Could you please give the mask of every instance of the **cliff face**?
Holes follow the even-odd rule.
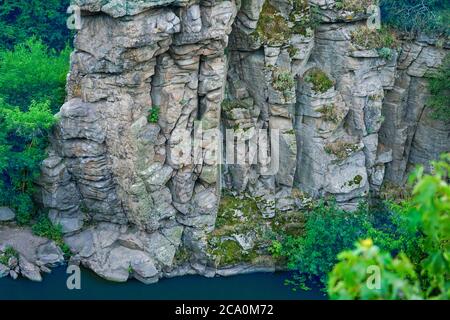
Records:
[[[257,205],[264,218],[272,218],[303,206],[307,195],[314,197],[333,195],[343,207],[351,209],[371,191],[378,191],[385,178],[400,185],[413,165],[434,159],[441,152],[450,150],[450,125],[430,120],[424,107],[427,95],[425,74],[439,65],[447,51],[426,42],[404,43],[402,53],[381,58],[377,50],[366,50],[353,42],[351,33],[366,24],[365,14],[336,9],[335,1],[314,0],[309,2],[318,6],[322,21],[314,33],[304,22],[309,18],[309,4],[301,0],[189,1],[75,0],[82,11],[82,28],[76,35],[67,87],[68,99],[61,109],[59,123],[52,138],[50,155],[43,165],[39,196],[53,223],[60,223],[67,235],[65,239],[79,261],[107,279],[125,282],[131,275],[146,283],[157,281],[160,277],[188,273],[215,274],[217,269],[211,258],[208,239],[215,226],[222,188],[237,196],[258,197]],[[243,146],[232,150],[234,156],[246,157],[247,161],[222,165],[218,160],[226,130],[233,129],[234,139]],[[255,146],[278,146],[269,163],[256,156]],[[243,248],[253,241],[245,241],[247,235],[233,235]],[[320,88],[313,79],[320,76],[328,85]],[[222,158],[231,157],[226,148]],[[198,139],[204,142],[196,147]]]

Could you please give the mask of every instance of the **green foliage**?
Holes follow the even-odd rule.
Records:
[[[232,100],[228,99],[224,99],[221,105],[222,111],[227,112],[231,111],[231,110],[239,108],[246,109],[251,109],[253,106],[253,100],[250,98],[244,98],[246,99]]]
[[[340,1],[336,1],[335,6],[338,10],[343,10],[358,13],[366,13],[368,7],[370,6],[378,3],[378,0],[338,0]]]
[[[450,121],[450,104],[449,100],[450,94],[450,54],[447,54],[443,61],[442,65],[437,72],[430,74],[429,84],[429,88],[431,95],[428,102],[429,107],[433,110],[432,114],[433,118],[444,121]]]
[[[401,250],[395,258],[388,252],[379,250],[377,246],[372,246],[372,240],[367,240],[359,245],[355,251],[342,252],[339,256],[340,261],[331,272],[328,290],[331,298],[338,299],[450,299],[450,188],[449,184],[450,164],[450,154],[444,154],[439,162],[433,162],[434,172],[430,174],[424,174],[424,167],[420,167],[411,175],[410,182],[416,182],[413,192],[413,196],[408,205],[403,207],[403,211],[411,229],[417,230],[423,236],[419,241],[421,254],[418,259],[417,252],[411,251],[409,245],[405,248],[397,247]],[[367,285],[368,275],[366,269],[370,266],[378,267],[381,271],[381,289],[370,290]],[[412,264],[407,256],[412,257]]]
[[[36,38],[30,38],[26,42],[16,45],[12,51],[4,50],[0,50],[0,96],[7,104],[20,107],[22,111],[26,110],[33,100],[38,101],[50,101],[50,105],[53,113],[58,112],[65,99],[65,86],[66,78],[69,68],[69,58],[71,49],[67,46],[62,52],[57,53],[53,50],[49,51],[45,44]]]
[[[351,38],[353,43],[362,48],[367,50],[374,49],[378,49],[378,54],[386,56],[389,50],[389,57],[393,54],[391,49],[395,49],[398,45],[398,41],[395,34],[387,28],[382,28],[379,30],[371,29],[366,26],[362,26],[357,29],[351,33]]]
[[[400,254],[394,259],[389,253],[381,252],[377,246],[373,246],[372,240],[368,239],[356,244],[356,249],[342,252],[338,255],[339,263],[337,263],[330,275],[328,283],[328,294],[331,299],[357,299],[370,300],[389,299],[393,300],[401,298],[404,299],[420,299],[420,290],[413,264],[409,260],[404,254]],[[374,279],[369,279],[373,272]],[[377,274],[379,275],[379,279],[376,279]]]
[[[383,48],[377,50],[377,51],[380,57],[386,60],[390,60],[393,56],[394,54],[394,50],[390,48],[385,47]]]
[[[293,0],[293,10],[290,16],[290,21],[294,24],[290,31],[294,34],[299,34],[305,36],[309,36],[313,35],[314,30],[320,23],[319,11],[317,6],[311,6],[307,0]]]
[[[289,17],[285,17],[276,7],[271,4],[269,0],[266,0],[263,6],[260,14],[255,32],[252,35],[266,44],[271,45],[279,45],[288,43],[289,40],[293,34],[297,34],[305,36],[312,36],[314,30],[320,21],[317,6],[311,6],[307,0],[292,0],[293,9]],[[292,48],[290,52],[292,55]]]
[[[47,135],[50,130],[55,123],[55,119],[50,110],[48,103],[40,103],[32,102],[27,112],[23,112],[17,107],[12,107],[0,100],[0,205],[8,206],[16,210],[17,216],[18,224],[25,224],[29,222],[35,210],[32,200],[32,194],[34,190],[34,180],[38,177],[40,172],[39,168],[46,155],[44,151],[48,144]]]
[[[313,68],[306,73],[304,77],[305,81],[312,84],[314,88],[312,88],[315,92],[324,93],[331,89],[334,85],[334,82],[330,79],[326,73],[319,69],[315,68]]]
[[[383,22],[401,31],[414,36],[422,32],[433,35],[450,37],[450,25],[448,22],[450,18],[450,1],[434,0],[381,0],[380,4]]]
[[[295,279],[295,283],[306,289],[306,282],[319,280],[322,285],[326,285],[327,275],[337,261],[336,255],[344,249],[350,248],[357,239],[364,235],[364,220],[365,216],[360,212],[352,213],[341,210],[334,201],[327,204],[321,202],[310,212],[305,227],[305,235],[300,237],[286,236],[282,235],[281,239],[274,242],[271,250],[273,255],[277,258],[282,258],[286,260],[288,269],[298,271],[299,275]]]
[[[19,255],[17,251],[12,247],[9,246],[5,248],[3,253],[0,253],[0,264],[2,264],[6,266],[8,266],[9,260],[14,257],[19,259]]]
[[[295,80],[293,76],[289,71],[285,70],[275,70],[273,73],[273,78],[272,82],[274,89],[275,89],[284,93],[286,93],[295,88],[295,84],[296,84]]]
[[[264,42],[270,45],[282,44],[288,41],[291,35],[291,31],[289,27],[288,22],[276,8],[270,4],[269,0],[266,0],[262,8],[254,35],[256,36]]]
[[[450,171],[450,152],[441,156],[441,161],[432,163],[434,170],[433,174],[424,174],[424,168],[420,167],[411,175],[410,180],[416,182],[413,192],[412,204],[408,213],[412,226],[422,232],[424,236],[423,246],[427,256],[420,264],[421,276],[425,277],[427,281],[427,285],[424,293],[427,298],[431,298],[450,299],[450,187],[449,183]]]
[[[337,141],[335,142],[326,144],[324,148],[324,151],[329,154],[336,156],[339,160],[343,160],[347,158],[353,153],[359,149],[359,145],[356,144],[343,141]]]
[[[248,252],[243,250],[237,242],[233,240],[225,240],[219,242],[216,247],[212,250],[212,254],[216,257],[216,266],[226,266],[233,265],[240,262],[248,262],[252,260],[252,259],[256,257],[253,251]]]
[[[369,208],[366,204],[361,204],[356,212],[347,212],[339,208],[335,202],[333,201],[327,203],[321,202],[310,211],[301,236],[290,236],[284,231],[280,233],[278,239],[272,243],[271,252],[273,256],[286,263],[289,269],[297,271],[297,275],[289,283],[302,288],[307,288],[306,283],[318,280],[322,286],[326,286],[327,276],[337,261],[336,255],[343,250],[351,249],[356,240],[371,237],[377,240],[382,249],[396,254],[401,251],[415,253],[416,260],[422,257],[420,249],[420,238],[415,230],[411,228],[405,215],[405,207],[392,204],[383,205],[378,208]]]
[[[62,250],[66,256],[70,256],[71,253],[69,248],[64,242],[63,238],[62,225],[53,225],[49,218],[45,215],[41,215],[36,222],[32,227],[33,234],[42,237],[47,238],[54,241]]]
[[[336,110],[336,106],[333,104],[330,104],[326,105],[317,110],[318,112],[322,114],[323,119],[326,121],[332,122],[336,124],[340,121],[342,120]]]
[[[39,36],[48,47],[58,50],[63,50],[71,35],[71,31],[67,28],[66,23],[67,17],[66,10],[70,4],[70,0],[0,0],[0,36],[0,49],[13,49],[15,45],[24,42],[32,36]]]
[[[174,264],[177,265],[181,265],[185,263],[189,262],[190,257],[191,255],[189,249],[184,246],[179,246],[177,250],[174,257]]]
[[[152,106],[152,107],[149,111],[148,122],[151,123],[158,123],[159,119],[160,107],[158,106]]]

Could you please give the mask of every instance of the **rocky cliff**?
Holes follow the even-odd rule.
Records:
[[[49,158],[44,162],[38,197],[53,223],[61,224],[66,235],[65,240],[74,254],[72,261],[81,263],[106,279],[123,282],[132,276],[146,283],[156,282],[161,277],[192,273],[208,275],[274,269],[273,261],[264,258],[264,245],[258,235],[287,219],[291,213],[307,205],[311,198],[334,196],[343,208],[352,209],[371,192],[377,193],[385,180],[401,185],[414,164],[424,164],[450,148],[450,125],[429,118],[426,107],[427,93],[426,74],[438,67],[448,50],[426,39],[401,44],[401,49],[387,54],[362,46],[355,40],[357,32],[365,27],[368,16],[363,8],[338,6],[335,0],[261,0],[224,1],[212,0],[189,1],[181,0],[74,0],[82,12],[82,28],[76,34],[67,85],[68,97],[59,114],[59,123],[53,135]],[[219,204],[225,189],[228,197],[241,203],[230,211]],[[246,257],[244,264],[230,259],[230,250],[237,247],[238,255]],[[235,141],[239,147],[225,150],[223,139]],[[258,151],[264,144],[270,157],[259,157]],[[233,226],[224,228],[228,214]],[[246,161],[222,161],[240,157]]]

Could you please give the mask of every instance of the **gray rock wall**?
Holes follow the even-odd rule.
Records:
[[[231,273],[215,270],[209,260],[207,237],[213,231],[222,189],[258,198],[258,206],[265,219],[303,206],[302,201],[295,194],[300,190],[304,198],[334,196],[343,207],[352,209],[372,191],[378,191],[385,178],[402,184],[412,165],[436,158],[439,153],[450,150],[449,125],[430,120],[424,107],[427,94],[425,74],[440,64],[446,50],[421,42],[405,44],[401,54],[385,60],[374,50],[365,50],[352,43],[351,33],[365,24],[367,15],[336,10],[335,1],[309,1],[320,8],[321,22],[315,32],[302,24],[310,15],[308,3],[300,0],[188,1],[75,0],[82,10],[82,29],[77,33],[67,85],[68,97],[59,114],[60,121],[53,135],[49,158],[43,162],[38,198],[49,211],[49,217],[56,224],[61,224],[76,260],[108,280],[121,281],[134,277],[146,283],[157,281],[160,277],[194,273],[209,275]],[[246,158],[246,162],[219,164],[220,155],[225,159],[230,155],[219,147],[227,129],[233,129],[233,138],[244,147],[235,149],[235,156]],[[319,93],[307,78],[310,73],[319,71],[332,81],[332,87]],[[268,144],[270,153],[275,153],[273,141],[279,142],[279,153],[268,162],[261,161],[255,152],[255,147]],[[193,137],[203,139],[203,145],[193,149],[190,142]],[[160,111],[156,118],[149,117],[156,108]],[[259,131],[267,133],[255,140]],[[270,172],[275,163],[278,170]]]

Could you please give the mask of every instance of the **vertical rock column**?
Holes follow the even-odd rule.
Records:
[[[182,272],[191,272],[191,263],[200,273],[205,267],[204,243],[206,234],[213,230],[219,199],[217,183],[219,179],[217,160],[211,154],[220,144],[210,133],[218,131],[227,65],[224,53],[236,12],[235,3],[230,1],[210,1],[179,7],[152,8],[155,4],[126,1],[124,5],[120,3],[100,5],[81,3],[82,15],[83,26],[76,37],[68,85],[68,101],[61,109],[60,122],[53,138],[51,157],[44,162],[40,202],[50,209],[53,222],[62,224],[67,235],[66,240],[77,258],[86,266],[107,279],[123,282],[131,276],[147,283],[154,282],[164,274],[174,273],[176,249],[184,247],[194,252]],[[203,135],[200,148],[190,148],[195,135]],[[83,220],[90,220],[90,226],[83,229]]]
[[[384,171],[384,163],[390,161],[390,152],[378,147],[378,133],[383,119],[381,113],[384,90],[392,89],[395,74],[396,58],[395,54],[388,60],[381,58],[376,49],[366,50],[353,42],[352,34],[365,26],[367,17],[364,13],[350,12],[337,8],[335,3],[323,3],[319,1],[313,1],[319,8],[322,23],[316,30],[315,47],[298,87],[297,128],[300,149],[297,166],[297,181],[300,189],[315,197],[334,196],[341,205],[348,209],[354,209],[359,201],[366,196],[371,188],[378,189],[383,181]]]
[[[448,48],[438,48],[434,42],[429,43],[431,39],[420,39],[414,43],[405,43],[399,59],[398,72],[393,90],[387,94],[383,107],[383,113],[385,120],[381,130],[380,139],[384,146],[393,150],[393,161],[387,165],[386,180],[400,186],[405,183],[411,170],[418,164],[425,165],[429,171],[429,162],[438,158],[441,153],[450,152],[450,124],[433,119],[430,115],[432,111],[425,107],[429,96],[427,74],[436,71],[446,54],[450,54]]]
[[[224,127],[235,131],[235,137],[243,143],[247,140],[247,147],[239,152],[246,154],[247,163],[233,163],[226,166],[225,179],[227,187],[238,192],[260,197],[259,206],[265,216],[272,217],[277,210],[288,210],[293,208],[293,201],[283,201],[291,196],[296,166],[297,145],[294,127],[294,105],[296,101],[296,76],[303,68],[308,59],[314,43],[312,32],[308,25],[310,14],[308,1],[264,1],[254,0],[243,2],[234,24],[230,46],[230,68],[228,79],[227,99],[223,105]],[[265,145],[270,146],[268,152],[271,156],[271,163],[264,164],[251,147],[252,143],[261,148]],[[260,136],[263,131],[267,136],[265,143],[261,143],[265,138]]]

